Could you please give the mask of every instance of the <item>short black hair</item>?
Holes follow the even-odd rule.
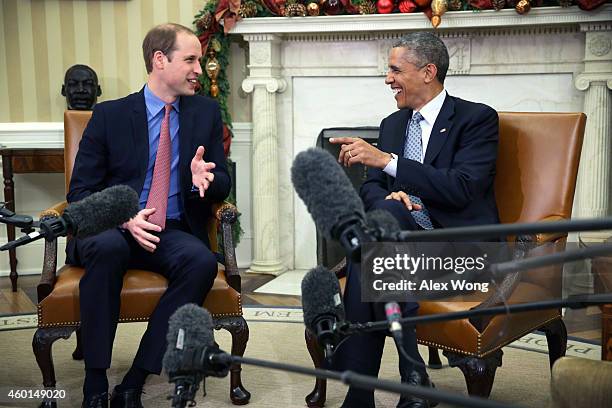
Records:
[[[403,36],[393,44],[393,48],[400,47],[410,50],[416,60],[411,62],[420,67],[430,64],[434,64],[437,68],[437,72],[436,77],[441,84],[443,84],[449,67],[449,56],[447,47],[439,37],[430,32],[415,32]]]

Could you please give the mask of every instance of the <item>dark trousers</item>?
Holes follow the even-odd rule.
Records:
[[[150,253],[141,248],[128,231],[113,229],[94,236],[82,239],[72,239],[67,246],[67,263],[81,265],[85,268],[85,273],[79,284],[80,297],[81,331],[85,364],[87,369],[104,369],[110,367],[112,348],[120,311],[120,297],[125,271],[132,268],[150,270],[164,276],[168,281],[168,287],[150,317],[147,329],[142,338],[134,362],[135,366],[158,375],[161,371],[169,317],[179,307],[188,303],[202,304],[214,281],[217,271],[216,258],[203,242],[189,233],[181,223],[175,221],[169,223],[164,231],[158,234],[160,240],[155,251]]]
[[[338,347],[334,356],[334,368],[338,370],[349,370],[362,374],[377,377],[379,370],[386,337],[386,332],[371,332],[351,336]],[[349,263],[347,281],[344,296],[344,302],[347,321],[364,323],[384,318],[384,305],[377,303],[366,303],[361,301],[361,285],[360,281],[361,265],[357,263]],[[416,333],[414,328],[403,327],[403,348],[409,356],[410,361],[399,354],[399,369],[401,378],[404,382],[410,373],[415,370],[425,375],[425,365],[417,349]],[[420,228],[402,202],[392,200],[383,200],[376,203],[371,209],[383,209],[389,211],[398,221],[402,230],[416,230]],[[342,407],[375,407],[373,390],[365,390],[354,387],[350,386]],[[418,303],[408,302],[400,304],[403,317],[415,315],[418,309]]]

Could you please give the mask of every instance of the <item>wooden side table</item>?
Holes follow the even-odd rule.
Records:
[[[6,208],[15,211],[14,189],[13,174],[18,173],[64,173],[64,148],[44,148],[40,149],[32,148],[12,148],[2,147],[0,151],[2,157],[2,161],[4,184],[4,199],[6,203]],[[13,292],[17,291],[17,261],[15,249],[9,249],[10,271],[10,278]],[[7,224],[7,236],[9,242],[15,239],[15,227]]]

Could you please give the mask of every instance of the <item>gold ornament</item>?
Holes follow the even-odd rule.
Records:
[[[242,18],[248,18],[255,17],[257,13],[257,8],[255,3],[250,1],[247,2],[242,4],[241,3],[238,13]]]
[[[529,12],[531,8],[531,5],[529,0],[521,0],[516,4],[515,9],[518,14],[525,14]]]
[[[310,16],[319,16],[320,12],[320,10],[319,5],[315,2],[311,2],[306,6],[307,10],[307,14]]]
[[[297,16],[301,17],[305,17],[307,13],[305,5],[297,2],[299,1],[295,0],[288,0],[287,4],[285,8],[285,12],[284,16],[288,17]]]
[[[375,3],[372,2],[368,0],[366,0],[359,4],[358,7],[359,12],[361,15],[376,14],[376,8]]]
[[[217,78],[220,70],[220,66],[218,61],[216,58],[216,52],[211,46],[206,53],[208,58],[205,65],[205,70],[207,75],[211,81],[210,94],[213,98],[217,98],[219,94],[219,88],[217,82]]]
[[[213,38],[210,43],[210,47],[216,52],[214,53],[218,53],[221,51],[222,47],[220,42],[215,38]]]
[[[431,8],[433,16],[431,21],[434,28],[436,28],[440,25],[441,21],[441,17],[448,9],[448,0],[432,0],[431,4]]]

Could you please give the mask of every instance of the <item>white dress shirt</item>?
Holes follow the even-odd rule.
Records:
[[[424,119],[420,123],[422,134],[422,145],[423,147],[420,162],[423,163],[428,144],[434,124],[440,112],[447,94],[446,90],[444,88],[441,92],[426,104],[418,111],[413,111],[413,117],[416,112],[420,112]],[[392,159],[382,171],[395,178],[397,173],[398,157],[392,153]],[[410,122],[407,124],[406,133],[407,133]]]

